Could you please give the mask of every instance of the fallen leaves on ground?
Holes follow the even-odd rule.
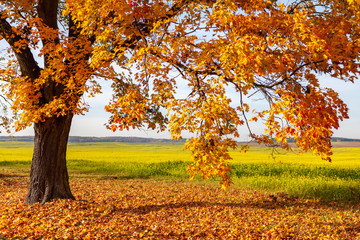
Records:
[[[72,189],[78,201],[64,200],[56,200],[41,206],[37,204],[31,206],[23,204],[29,182],[27,177],[1,175],[0,180],[0,235],[1,239],[25,238],[34,239],[139,239],[289,239],[360,239],[360,216],[359,205],[346,205],[338,203],[324,203],[319,201],[293,198],[283,194],[270,195],[266,193],[232,187],[226,191],[222,191],[217,185],[175,180],[160,180],[138,179],[127,180],[78,177],[71,179]]]

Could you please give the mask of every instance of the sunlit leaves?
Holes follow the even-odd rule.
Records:
[[[266,123],[267,129],[265,130],[279,142],[287,146],[287,140],[293,138],[302,149],[306,151],[310,150],[321,155],[323,159],[330,160],[329,156],[332,154],[330,140],[332,133],[332,129],[336,129],[339,127],[338,119],[341,120],[347,117],[347,107],[338,97],[337,93],[330,89],[325,89],[323,92],[313,87],[308,86],[306,90],[300,88],[293,90],[278,89],[277,92],[282,100],[276,100],[268,113],[269,117]],[[282,116],[278,119],[276,116]]]

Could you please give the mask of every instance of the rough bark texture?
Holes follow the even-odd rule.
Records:
[[[43,122],[36,123],[34,127],[35,131],[34,148],[30,177],[30,187],[26,199],[26,203],[33,204],[40,201],[43,204],[52,199],[75,199],[71,192],[69,185],[67,168],[66,165],[66,154],[68,138],[72,119],[72,115],[67,116],[50,118]]]
[[[44,203],[52,199],[60,198],[63,199],[74,199],[69,187],[68,174],[66,164],[66,153],[69,133],[73,115],[69,113],[69,115],[49,118],[34,124],[35,135],[34,142],[34,150],[31,168],[30,179],[30,187],[26,199],[26,203],[32,204],[38,202]],[[58,0],[39,0],[37,7],[38,15],[46,26],[54,30],[58,29],[57,20]],[[45,85],[39,90],[42,94],[40,105],[50,103],[55,97],[59,97],[63,92],[65,86],[56,83],[49,78]],[[58,37],[50,37],[43,31],[41,38],[44,47],[48,44],[60,44]],[[45,54],[44,59],[44,64],[46,68],[50,58],[49,54]],[[18,57],[19,61],[23,60],[24,56],[22,55]]]
[[[49,118],[34,124],[35,135],[34,144],[34,150],[31,168],[30,181],[30,187],[26,199],[26,203],[32,204],[38,202],[44,203],[52,199],[59,198],[74,199],[69,187],[68,174],[66,164],[66,152],[69,133],[73,115],[70,112],[67,116],[55,117]],[[41,69],[35,59],[29,46],[18,48],[17,42],[30,42],[25,36],[19,35],[4,15],[0,11],[0,34],[9,44],[13,50],[18,61],[21,70],[22,76],[27,77],[28,81],[33,82],[40,77]],[[44,26],[54,30],[58,30],[58,10],[59,0],[39,0],[37,3],[37,14],[44,25],[39,24],[39,29],[44,29]],[[54,82],[50,77],[39,91],[42,95],[38,103],[39,107],[50,102],[55,98],[60,96],[64,91],[65,85]],[[45,48],[47,44],[60,44],[59,36],[49,36],[48,31],[40,31],[40,37]],[[48,62],[51,57],[47,52],[44,56],[44,63],[45,67],[49,66]],[[69,34],[74,34],[74,30],[71,30]]]
[[[3,17],[0,12],[0,34],[9,44],[12,47],[19,64],[21,70],[22,76],[26,76],[30,79],[35,79],[39,77],[40,73],[40,69],[38,65],[33,56],[32,52],[28,46],[21,48],[16,47],[17,42],[25,41],[28,39],[25,39],[14,31],[12,27]]]

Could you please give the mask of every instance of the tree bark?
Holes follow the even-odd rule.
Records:
[[[66,116],[54,117],[46,119],[44,122],[35,123],[34,127],[35,131],[34,146],[34,150],[31,168],[30,179],[30,187],[25,202],[29,204],[40,202],[42,205],[52,199],[75,199],[69,187],[69,179],[66,164],[66,156],[67,146],[70,128],[73,115],[68,115]]]

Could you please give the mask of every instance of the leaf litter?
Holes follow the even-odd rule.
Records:
[[[140,239],[360,239],[360,217],[359,204],[354,204],[334,202],[322,202],[318,200],[301,199],[278,193],[269,194],[265,192],[233,187],[223,191],[215,184],[200,182],[193,182],[177,180],[151,179],[128,179],[124,180],[105,178],[77,177],[71,178],[71,186],[77,200],[55,200],[42,206],[38,204],[30,205],[24,204],[24,198],[27,192],[28,182],[27,177],[1,175],[0,180],[1,189],[0,208],[0,239]]]

